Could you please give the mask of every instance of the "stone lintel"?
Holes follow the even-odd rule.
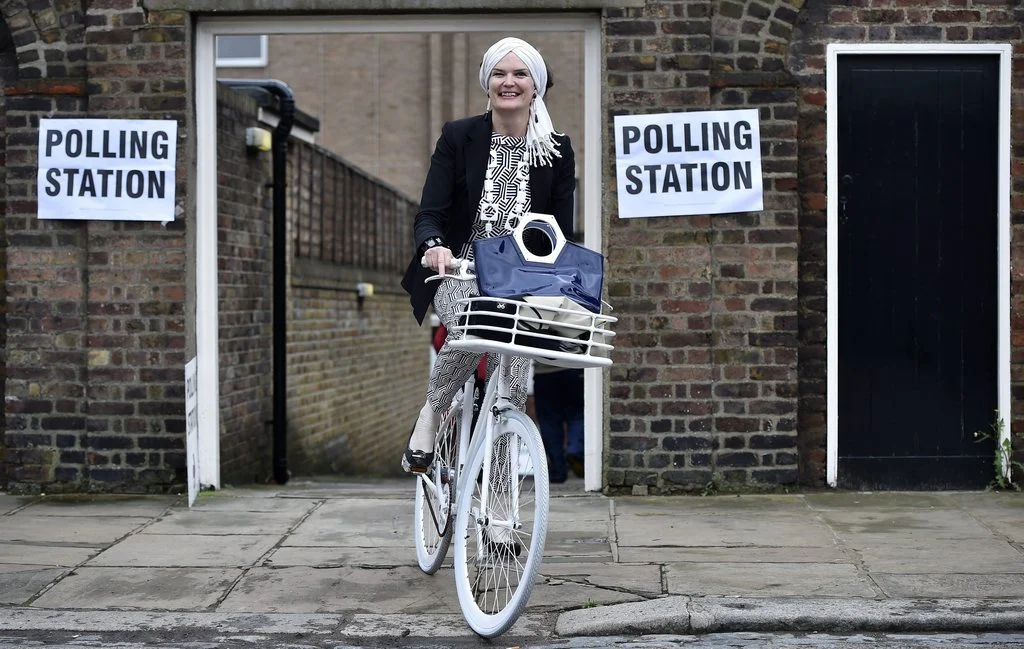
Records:
[[[210,13],[223,14],[236,13],[249,14],[254,13],[333,14],[356,13],[409,13],[432,12],[438,13],[493,12],[503,12],[594,11],[609,8],[644,7],[647,0],[505,0],[501,2],[474,0],[347,0],[343,2],[336,0],[143,0],[142,5],[149,11],[179,10],[195,13]]]

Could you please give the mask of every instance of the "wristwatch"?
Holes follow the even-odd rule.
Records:
[[[444,241],[441,237],[434,236],[426,239],[421,246],[420,249],[421,254],[426,252],[429,249],[435,247],[444,245]]]

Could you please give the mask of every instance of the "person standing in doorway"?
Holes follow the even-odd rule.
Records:
[[[584,413],[583,370],[578,368],[565,369],[539,363],[534,363],[533,393],[538,424],[549,461],[549,482],[561,483],[566,481],[570,468],[577,477],[584,478]]]

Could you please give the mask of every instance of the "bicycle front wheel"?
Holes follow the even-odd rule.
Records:
[[[418,565],[425,574],[434,574],[441,566],[447,554],[451,540],[454,520],[453,509],[457,476],[457,461],[462,407],[452,406],[441,419],[435,440],[435,457],[431,468],[425,473],[416,476],[416,488],[414,506],[414,534]]]
[[[521,412],[511,411],[501,415],[501,420],[495,424],[494,437],[490,450],[481,445],[468,461],[461,484],[466,485],[458,494],[455,527],[455,570],[458,598],[466,621],[477,634],[487,638],[493,638],[507,631],[519,617],[529,598],[541,563],[546,535],[549,498],[548,467],[539,432],[531,419]],[[491,466],[487,476],[483,476],[484,456],[491,451]],[[482,490],[486,480],[488,491],[486,504],[482,502]]]

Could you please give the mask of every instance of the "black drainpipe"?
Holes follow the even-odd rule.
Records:
[[[273,295],[272,299],[273,353],[273,430],[272,453],[273,477],[278,484],[288,483],[289,475],[287,463],[287,367],[286,340],[287,311],[286,292],[287,273],[286,254],[286,163],[288,138],[294,122],[295,114],[294,94],[287,84],[277,80],[219,79],[220,83],[230,86],[243,86],[263,88],[278,98],[279,119],[272,136],[273,200]]]

